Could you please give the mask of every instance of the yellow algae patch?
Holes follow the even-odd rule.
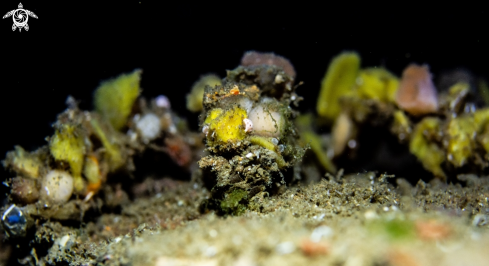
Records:
[[[209,124],[213,120],[220,116],[223,112],[223,110],[219,108],[215,108],[209,112],[209,114],[204,122],[205,124]]]
[[[208,140],[213,141],[221,142],[225,143],[237,140],[243,140],[246,135],[243,124],[243,119],[247,118],[247,114],[245,110],[237,106],[230,109],[225,111],[219,108],[211,110],[209,114],[204,122],[208,128],[209,132],[207,135]]]
[[[489,108],[482,108],[484,109],[477,110],[474,114],[474,122],[477,128],[477,130],[478,134],[477,139],[481,145],[482,145],[486,152],[487,153],[489,153]]]
[[[94,97],[94,102],[95,110],[103,116],[117,130],[121,129],[126,123],[126,121],[131,112],[133,104],[139,95],[141,90],[140,89],[141,70],[138,69],[129,74],[123,74],[113,79],[101,83],[101,84],[95,92]]]
[[[37,152],[31,153],[26,151],[20,146],[14,146],[15,150],[7,153],[6,159],[3,163],[5,167],[12,167],[13,170],[19,173],[24,177],[39,178],[43,163],[39,156]]]
[[[401,110],[396,110],[393,115],[393,120],[391,128],[391,132],[395,134],[398,138],[399,141],[403,141],[409,139],[412,131],[411,124],[410,120],[409,119],[405,113]]]
[[[415,155],[422,163],[424,168],[432,173],[439,178],[446,179],[446,176],[441,167],[441,165],[445,160],[445,153],[442,148],[429,138],[431,136],[437,136],[441,122],[438,118],[428,117],[419,122],[415,128],[413,132],[409,147],[411,153]]]
[[[332,122],[339,115],[341,110],[339,101],[340,97],[352,95],[354,93],[353,88],[355,85],[356,79],[358,75],[360,66],[360,58],[358,54],[354,52],[343,52],[332,60],[329,66],[325,76],[322,81],[320,92],[317,103],[317,111],[320,116]]]
[[[84,146],[83,134],[77,126],[72,124],[62,124],[57,127],[54,135],[51,139],[49,144],[50,152],[55,159],[59,161],[66,161],[70,166],[72,177],[73,175],[76,190],[80,191],[84,189],[81,174],[84,161],[85,145]]]
[[[259,136],[250,136],[250,138],[249,139],[252,144],[258,145],[264,148],[275,152],[275,146],[268,138]]]
[[[221,79],[216,75],[212,74],[208,74],[203,76],[197,81],[193,85],[190,93],[186,95],[187,101],[187,109],[193,112],[200,112],[203,108],[203,97],[205,88],[207,85],[213,87],[217,85],[221,85],[222,83]]]
[[[462,117],[458,117],[453,119],[449,122],[447,130],[447,134],[449,138],[447,150],[447,157],[450,162],[457,167],[460,167],[467,163],[467,161],[471,155],[473,150],[473,141],[476,135],[476,129],[473,117],[466,116]]]
[[[384,102],[395,102],[396,93],[399,86],[399,79],[392,74],[384,68],[368,68],[361,71],[356,81],[357,85],[358,94],[361,98],[372,99]]]

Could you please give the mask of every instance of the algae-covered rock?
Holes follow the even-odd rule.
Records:
[[[220,206],[221,210],[226,214],[238,215],[242,214],[246,211],[247,207],[244,201],[246,200],[248,194],[245,190],[239,189],[235,189],[235,190],[225,196],[223,200],[221,201]]]

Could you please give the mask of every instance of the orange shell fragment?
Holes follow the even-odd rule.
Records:
[[[241,94],[240,93],[240,91],[238,87],[236,86],[230,90],[230,94],[235,95]]]

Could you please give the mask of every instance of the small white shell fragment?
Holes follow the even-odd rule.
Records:
[[[209,132],[209,126],[208,125],[204,125],[202,129],[202,133],[204,133],[206,137],[207,137],[207,136]]]
[[[246,157],[248,158],[252,158],[253,156],[253,154],[251,152],[247,154]]]
[[[73,178],[70,174],[64,171],[56,170],[50,170],[43,179],[41,186],[40,195],[41,199],[45,200],[51,203],[57,204],[61,204],[67,202],[71,196],[73,192],[73,187],[74,183]]]
[[[70,235],[66,235],[62,237],[59,241],[59,243],[58,243],[60,247],[65,247],[68,241],[69,239],[70,241]]]
[[[243,122],[245,125],[245,132],[251,132],[253,129],[253,122],[249,119],[245,118],[244,120],[243,118]]]
[[[155,98],[156,105],[161,108],[168,109],[171,107],[170,102],[167,96],[163,95],[160,95]]]
[[[148,113],[141,117],[136,123],[136,127],[141,135],[142,140],[147,143],[148,142],[158,137],[159,134],[161,130],[161,125],[160,120],[158,116],[152,113]]]
[[[285,81],[284,80],[284,79],[282,75],[276,75],[275,78],[274,82],[277,84],[279,84]]]
[[[278,145],[279,142],[278,139],[274,138],[272,138],[271,141],[274,145]]]

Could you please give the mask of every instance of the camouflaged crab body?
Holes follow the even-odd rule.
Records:
[[[304,150],[296,144],[298,136],[294,124],[289,120],[297,114],[289,106],[293,97],[298,98],[293,89],[293,79],[276,66],[261,66],[245,67],[241,66],[232,71],[228,71],[228,75],[220,86],[206,87],[203,98],[204,111],[201,120],[202,131],[205,135],[206,149],[210,154],[199,161],[199,165],[204,171],[204,179],[213,192],[217,207],[237,189],[248,192],[242,199],[248,202],[252,197],[252,191],[256,192],[285,185],[287,179],[283,174],[303,157]]]

